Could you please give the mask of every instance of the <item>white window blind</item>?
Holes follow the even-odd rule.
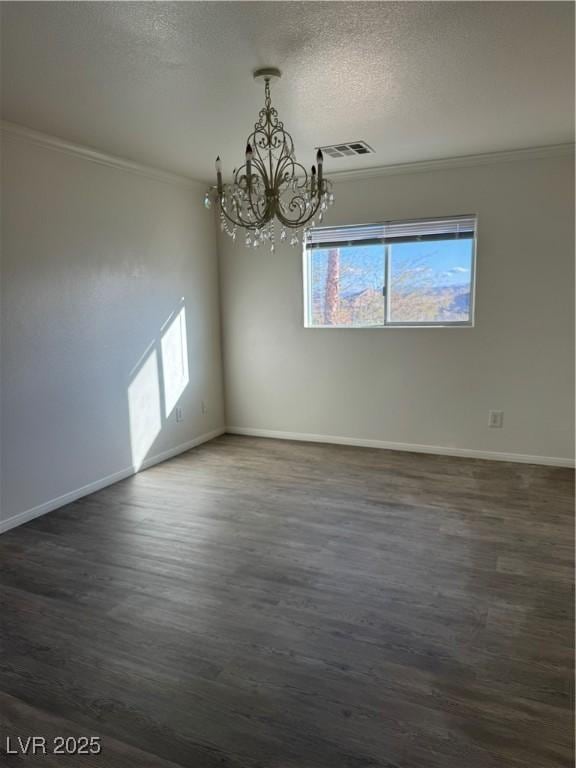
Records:
[[[318,247],[343,246],[363,243],[367,244],[376,243],[419,241],[439,239],[443,240],[464,238],[473,239],[476,227],[476,217],[472,215],[445,218],[405,221],[390,221],[381,223],[335,227],[314,228],[308,231],[306,241],[307,247]]]

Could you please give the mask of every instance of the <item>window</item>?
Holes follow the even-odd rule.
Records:
[[[476,216],[459,216],[449,218],[412,221],[396,221],[378,224],[310,229],[307,235],[304,256],[305,326],[310,327],[339,327],[356,328],[398,326],[443,326],[472,325],[473,319]]]

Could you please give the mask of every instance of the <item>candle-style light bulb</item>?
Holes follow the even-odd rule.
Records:
[[[316,182],[316,169],[315,165],[312,165],[311,170],[311,192],[313,196],[315,194]]]
[[[216,167],[217,177],[217,186],[218,194],[222,194],[223,189],[222,180],[222,166],[221,161],[219,156],[218,156],[215,163]]]
[[[251,163],[253,154],[252,149],[250,143],[248,143],[246,149],[245,158],[246,156],[246,174],[248,187],[252,186],[251,185],[251,179],[252,175],[251,170]]]
[[[320,147],[317,152],[316,158],[318,166],[318,186],[319,194],[322,195],[322,187],[323,165],[323,154]]]

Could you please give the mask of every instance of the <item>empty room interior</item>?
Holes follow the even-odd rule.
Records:
[[[573,2],[1,2],[1,248],[0,765],[88,768],[571,768],[574,764],[574,15]]]

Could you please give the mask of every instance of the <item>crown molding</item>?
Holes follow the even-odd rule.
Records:
[[[0,131],[4,134],[43,147],[58,151],[84,159],[97,164],[110,167],[165,183],[195,189],[200,182],[194,179],[165,171],[102,152],[83,145],[73,143],[29,128],[7,121],[0,121]]]
[[[575,148],[573,143],[562,144],[516,149],[512,150],[461,156],[422,161],[352,170],[334,171],[325,168],[326,176],[335,181],[358,180],[374,177],[426,172],[507,162],[520,160],[541,159],[564,156],[573,156]]]
[[[426,172],[514,161],[525,159],[541,159],[564,156],[573,156],[575,147],[573,143],[559,144],[437,159],[351,170],[330,171],[326,174],[335,181],[359,180],[376,177]],[[199,184],[208,183],[201,180],[169,172],[112,155],[7,121],[0,121],[0,132],[37,145],[79,157],[101,165],[111,167],[173,185],[195,188]]]

